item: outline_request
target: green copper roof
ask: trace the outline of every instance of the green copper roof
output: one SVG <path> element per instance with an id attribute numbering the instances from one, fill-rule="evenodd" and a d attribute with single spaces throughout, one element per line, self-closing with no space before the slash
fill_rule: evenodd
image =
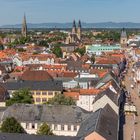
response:
<path id="1" fill-rule="evenodd" d="M 121 49 L 121 46 L 119 45 L 87 45 L 86 47 L 87 51 L 94 51 L 92 52 L 97 51 L 106 51 L 119 50 Z"/>

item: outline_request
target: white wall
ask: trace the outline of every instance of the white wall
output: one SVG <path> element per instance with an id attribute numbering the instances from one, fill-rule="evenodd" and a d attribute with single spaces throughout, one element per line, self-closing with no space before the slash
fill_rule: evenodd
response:
<path id="1" fill-rule="evenodd" d="M 6 102 L 0 102 L 0 107 L 6 107 Z"/>
<path id="2" fill-rule="evenodd" d="M 66 88 L 74 88 L 78 86 L 78 82 L 76 81 L 70 81 L 66 82 L 63 82 L 63 87 Z M 85 89 L 89 88 L 88 87 L 88 83 L 86 82 L 79 82 L 79 84 L 80 88 Z"/>
<path id="3" fill-rule="evenodd" d="M 119 111 L 119 108 L 108 96 L 104 95 L 103 97 L 98 100 L 94 103 L 93 103 L 92 107 L 93 105 L 93 112 L 94 112 L 101 108 L 104 108 L 106 104 L 109 104 L 116 113 L 117 115 Z"/>
<path id="4" fill-rule="evenodd" d="M 37 58 L 34 59 L 34 61 L 31 57 L 29 60 L 25 61 L 23 61 L 23 65 L 32 64 L 44 64 L 51 65 L 49 64 L 53 65 L 55 63 L 53 58 L 51 59 L 49 58 L 43 61 L 41 61 Z"/>
<path id="5" fill-rule="evenodd" d="M 54 124 L 56 125 L 52 124 L 50 125 L 49 125 L 54 134 L 59 136 L 63 135 L 64 136 L 76 136 L 79 130 L 80 126 L 79 125 L 75 125 L 76 129 L 75 131 L 74 129 L 74 125 L 70 124 L 72 125 L 69 124 L 69 125 L 71 129 L 69 131 L 68 129 L 68 125 L 67 124 L 63 125 L 64 126 L 64 130 L 62 130 L 61 126 L 62 128 L 62 124 Z M 33 123 L 34 127 L 34 130 L 32 127 L 32 123 L 28 123 L 22 122 L 21 125 L 28 134 L 36 134 L 37 132 L 37 131 L 41 125 L 36 123 Z M 57 126 L 57 128 L 54 127 Z"/>
<path id="6" fill-rule="evenodd" d="M 76 105 L 88 111 L 92 111 L 93 109 L 93 108 L 92 104 L 96 96 L 94 93 L 94 95 L 92 94 L 90 95 L 81 95 L 80 94 L 79 99 L 76 104 Z"/>

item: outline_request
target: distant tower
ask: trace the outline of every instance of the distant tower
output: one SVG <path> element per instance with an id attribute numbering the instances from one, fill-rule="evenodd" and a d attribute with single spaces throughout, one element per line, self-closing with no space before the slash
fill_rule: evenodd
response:
<path id="1" fill-rule="evenodd" d="M 81 36 L 82 28 L 80 19 L 78 23 L 77 36 L 79 40 L 81 40 Z"/>
<path id="2" fill-rule="evenodd" d="M 24 16 L 22 26 L 22 35 L 23 37 L 27 37 L 27 28 L 26 17 L 24 13 Z"/>
<path id="3" fill-rule="evenodd" d="M 73 23 L 72 34 L 76 34 L 76 23 L 74 19 Z"/>
<path id="4" fill-rule="evenodd" d="M 121 34 L 120 43 L 122 46 L 127 44 L 127 35 L 125 29 L 123 27 Z"/>

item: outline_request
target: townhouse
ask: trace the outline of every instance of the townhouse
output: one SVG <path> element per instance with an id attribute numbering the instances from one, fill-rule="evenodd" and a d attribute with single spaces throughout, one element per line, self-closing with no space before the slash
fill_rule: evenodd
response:
<path id="1" fill-rule="evenodd" d="M 45 103 L 50 99 L 54 97 L 55 95 L 60 94 L 61 94 L 63 90 L 62 83 L 61 81 L 55 81 L 50 80 L 46 81 L 35 81 L 37 82 L 33 81 L 14 81 L 3 83 L 2 82 L 2 86 L 4 86 L 8 91 L 10 95 L 11 98 L 13 93 L 14 92 L 20 89 L 29 89 L 32 95 L 34 100 L 34 104 L 41 104 Z"/>
<path id="2" fill-rule="evenodd" d="M 53 54 L 37 54 L 27 53 L 23 53 L 21 54 L 17 54 L 13 56 L 13 63 L 18 66 L 26 65 L 31 64 L 49 64 L 47 65 L 54 64 L 55 62 L 55 58 L 57 57 Z"/>
<path id="3" fill-rule="evenodd" d="M 95 101 L 95 97 L 99 94 L 100 94 L 101 90 L 95 89 L 80 89 L 79 94 L 79 98 L 76 103 L 76 105 L 88 111 L 93 111 L 93 104 L 92 106 L 94 99 Z"/>
<path id="4" fill-rule="evenodd" d="M 14 92 L 20 89 L 29 89 L 32 94 L 34 101 L 35 104 L 39 104 L 46 103 L 49 99 L 53 98 L 56 94 L 61 94 L 63 90 L 62 82 L 57 80 L 54 80 L 52 76 L 46 71 L 42 70 L 35 70 L 27 69 L 20 77 L 20 79 L 16 80 L 11 80 L 7 81 L 4 83 L 1 84 L 7 89 L 11 96 L 12 96 L 13 92 Z"/>
<path id="5" fill-rule="evenodd" d="M 77 135 L 79 137 L 85 138 L 85 140 L 114 140 L 118 140 L 118 116 L 112 108 L 107 104 L 102 110 L 102 108 L 96 111 L 97 112 L 92 112 L 88 119 L 85 120 L 81 125 Z"/>
<path id="6" fill-rule="evenodd" d="M 108 88 L 106 89 L 96 96 L 92 104 L 92 111 L 94 112 L 101 108 L 104 108 L 108 103 L 111 107 L 115 112 L 115 113 L 119 115 L 119 105 L 118 100 L 120 95 L 115 93 L 111 90 Z"/>
<path id="7" fill-rule="evenodd" d="M 16 104 L 9 107 L 5 110 L 0 110 L 0 121 L 2 122 L 8 117 L 12 117 L 16 118 L 28 134 L 36 134 L 37 131 L 41 124 L 45 122 L 49 125 L 55 135 L 56 136 L 49 136 L 48 139 L 54 138 L 61 139 L 61 138 L 66 140 L 71 137 L 67 137 L 72 135 L 71 139 L 86 140 L 93 140 L 91 139 L 100 140 L 117 140 L 118 138 L 118 116 L 115 111 L 111 108 L 109 104 L 107 104 L 104 108 L 100 108 L 100 109 L 94 112 L 88 112 L 78 107 L 74 106 L 58 106 L 52 105 L 54 106 L 46 105 L 34 105 L 20 104 Z M 4 135 L 8 138 L 8 134 L 1 134 Z M 39 137 L 34 135 L 34 140 L 36 137 L 40 138 Z M 30 135 L 31 139 L 32 135 Z M 20 137 L 18 136 L 18 138 L 22 138 Z M 68 112 L 66 113 L 63 112 Z"/>
<path id="8" fill-rule="evenodd" d="M 36 105 L 20 104 L 16 104 L 9 107 L 4 111 L 4 115 L 0 117 L 2 117 L 2 121 L 8 117 L 13 117 L 17 119 L 28 134 L 36 134 L 37 131 L 41 124 L 45 122 L 46 123 L 48 124 L 55 135 L 72 136 L 76 136 L 80 126 L 81 122 L 87 118 L 87 117 L 90 113 L 76 106 L 72 106 L 54 105 Z"/>

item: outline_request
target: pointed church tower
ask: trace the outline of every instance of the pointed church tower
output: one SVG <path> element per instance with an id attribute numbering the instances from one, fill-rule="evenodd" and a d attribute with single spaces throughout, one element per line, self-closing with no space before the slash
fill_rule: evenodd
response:
<path id="1" fill-rule="evenodd" d="M 27 28 L 26 17 L 24 13 L 24 16 L 22 26 L 22 35 L 23 37 L 27 37 Z"/>
<path id="2" fill-rule="evenodd" d="M 123 28 L 121 33 L 120 44 L 123 46 L 127 44 L 127 35 L 125 29 Z"/>
<path id="3" fill-rule="evenodd" d="M 77 36 L 79 40 L 81 40 L 82 28 L 80 19 L 78 23 Z"/>
<path id="4" fill-rule="evenodd" d="M 74 19 L 73 23 L 72 34 L 76 34 L 76 23 Z"/>

